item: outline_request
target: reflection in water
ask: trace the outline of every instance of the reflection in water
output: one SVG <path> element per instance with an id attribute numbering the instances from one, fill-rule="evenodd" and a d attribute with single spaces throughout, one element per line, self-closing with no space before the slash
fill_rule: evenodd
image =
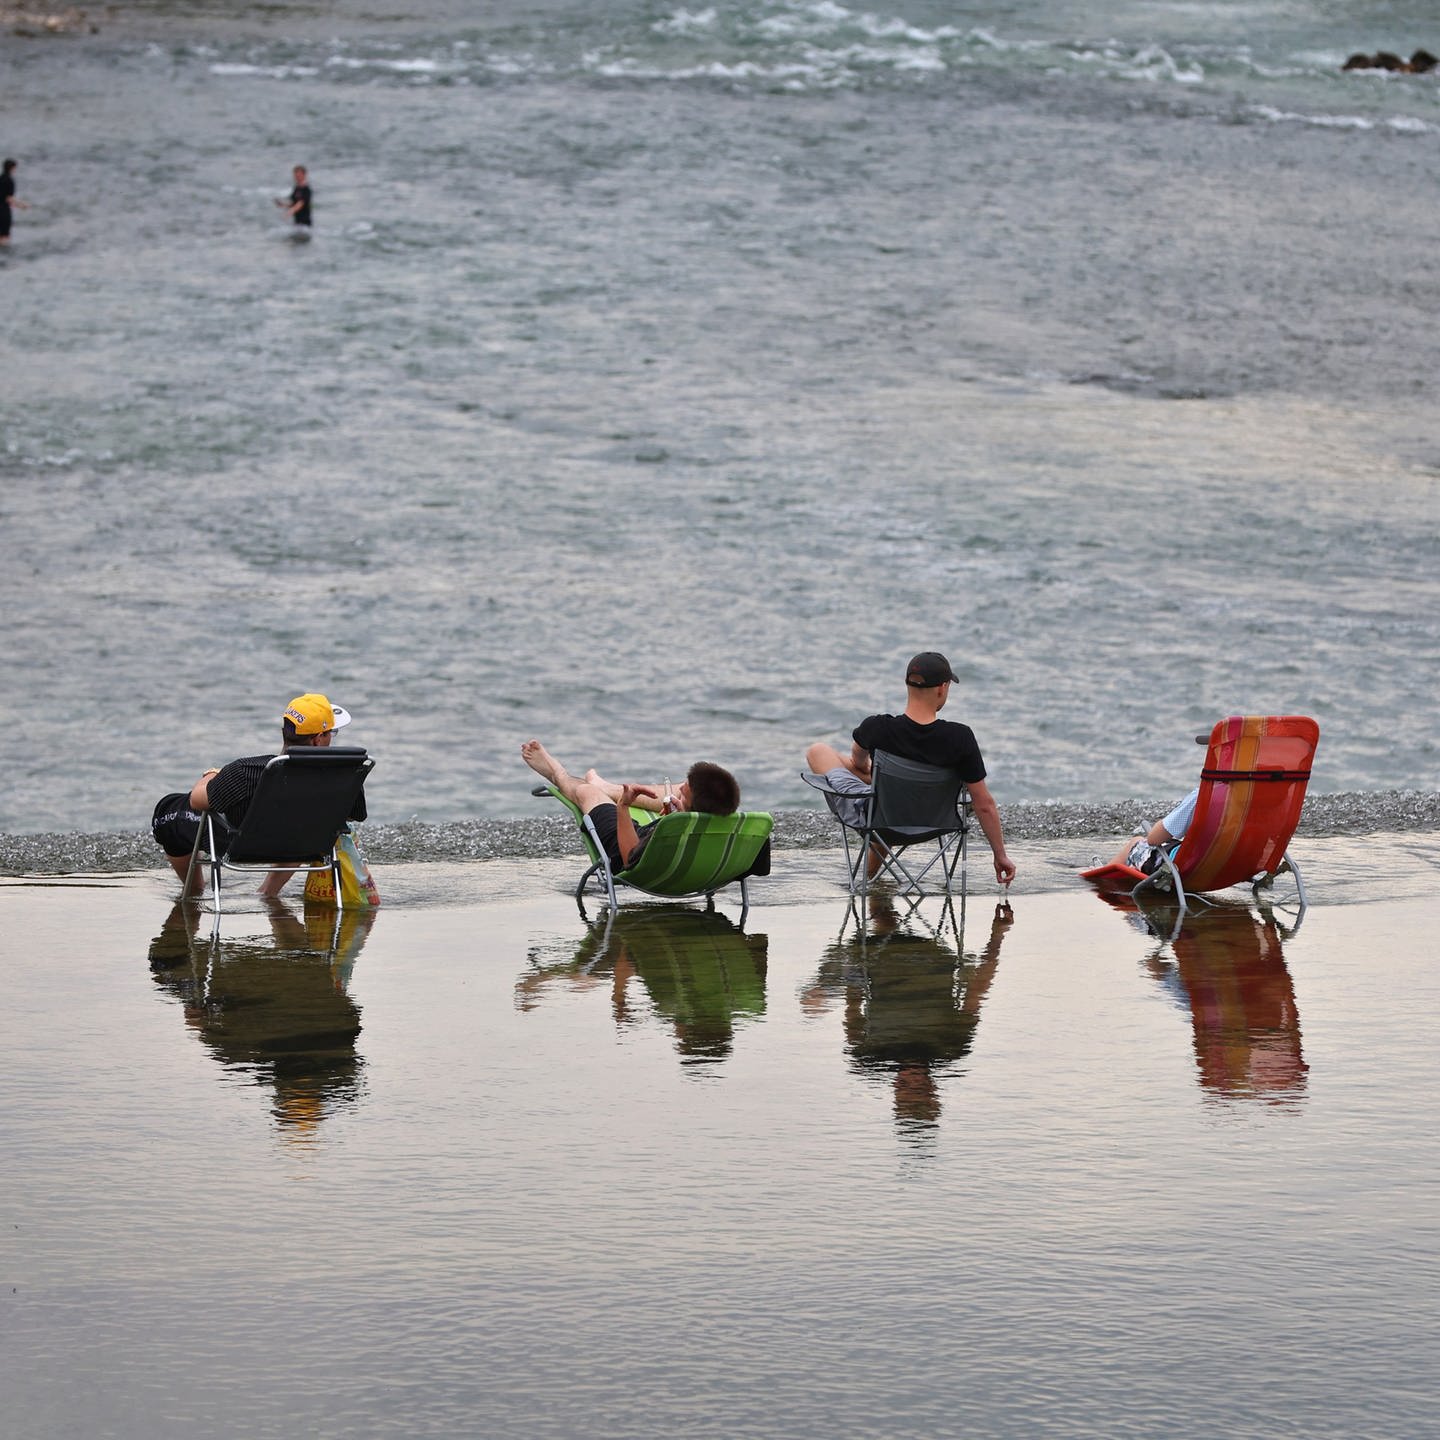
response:
<path id="1" fill-rule="evenodd" d="M 1179 990 L 1190 1010 L 1200 1083 L 1208 1094 L 1225 1100 L 1251 1098 L 1274 1104 L 1304 1100 L 1308 1067 L 1303 1057 L 1300 1026 L 1293 984 L 1284 959 L 1281 928 L 1270 911 L 1255 912 L 1248 908 L 1222 907 L 1187 914 L 1171 942 L 1173 963 L 1158 953 L 1148 962 L 1152 975 Z"/>
<path id="2" fill-rule="evenodd" d="M 1303 906 L 1289 927 L 1280 924 L 1272 908 L 1218 903 L 1182 912 L 1176 906 L 1140 907 L 1127 896 L 1105 895 L 1106 903 L 1135 913 L 1132 918 L 1163 943 L 1146 961 L 1148 972 L 1169 989 L 1191 1017 L 1199 1080 L 1207 1095 L 1223 1100 L 1256 1099 L 1279 1106 L 1305 1099 L 1308 1066 L 1303 1057 L 1299 1017 L 1293 984 L 1283 955 L 1283 942 L 1297 931 L 1305 913 Z"/>
<path id="3" fill-rule="evenodd" d="M 183 1003 L 185 1018 L 223 1066 L 274 1088 L 274 1117 L 288 1139 L 308 1138 L 325 1116 L 359 1097 L 361 1063 L 354 1046 L 361 1029 L 359 1011 L 345 991 L 353 965 L 375 919 L 374 911 L 342 910 L 329 906 L 306 906 L 302 917 L 276 899 L 267 905 L 274 943 L 230 942 L 199 934 L 199 908 L 177 903 L 150 947 L 149 961 L 156 983 Z"/>
<path id="4" fill-rule="evenodd" d="M 964 897 L 958 915 L 953 900 L 945 899 L 936 925 L 930 925 L 919 902 L 903 902 L 899 910 L 890 896 L 872 895 L 866 908 L 852 904 L 839 938 L 825 953 L 814 981 L 801 993 L 802 1006 L 811 1014 L 823 1013 L 838 999 L 843 1001 L 846 1050 L 854 1069 L 863 1076 L 883 1076 L 893 1089 L 896 1120 L 901 1134 L 913 1139 L 925 1138 L 936 1126 L 942 1109 L 937 1077 L 966 1056 L 973 1044 L 981 1006 L 996 973 L 1001 944 L 1015 917 L 1007 902 L 996 904 L 986 945 L 978 957 L 964 953 Z"/>
<path id="5" fill-rule="evenodd" d="M 670 1024 L 682 1062 L 695 1065 L 719 1060 L 731 1053 L 736 1023 L 764 1015 L 768 936 L 746 933 L 721 911 L 679 906 L 645 906 L 608 913 L 592 924 L 571 958 L 551 965 L 542 963 L 541 951 L 531 950 L 531 968 L 516 984 L 517 1005 L 523 1010 L 535 1009 L 545 988 L 560 983 L 577 990 L 598 988 L 607 981 L 617 1027 L 643 1023 L 646 1009 L 636 1003 L 631 981 L 638 979 L 649 998 L 651 1011 Z"/>

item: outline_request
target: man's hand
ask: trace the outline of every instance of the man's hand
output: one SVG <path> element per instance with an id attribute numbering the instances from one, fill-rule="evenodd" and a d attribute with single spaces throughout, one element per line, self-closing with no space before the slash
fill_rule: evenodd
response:
<path id="1" fill-rule="evenodd" d="M 994 868 L 997 881 L 1008 889 L 1016 874 L 1016 866 L 1003 850 L 993 856 Z"/>
<path id="2" fill-rule="evenodd" d="M 654 787 L 642 785 L 623 784 L 620 804 L 628 808 L 633 805 L 639 796 L 644 796 L 655 799 L 659 799 L 659 791 Z"/>

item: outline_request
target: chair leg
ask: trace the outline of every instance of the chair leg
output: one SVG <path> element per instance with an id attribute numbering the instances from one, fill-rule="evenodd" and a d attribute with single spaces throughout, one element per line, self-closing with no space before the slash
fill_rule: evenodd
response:
<path id="1" fill-rule="evenodd" d="M 203 820 L 197 827 L 197 831 L 182 886 L 182 903 L 189 900 L 192 894 L 192 887 L 196 878 L 196 867 L 200 862 L 199 858 L 205 833 L 205 827 Z M 200 873 L 202 880 L 204 873 L 203 868 Z"/>
<path id="2" fill-rule="evenodd" d="M 1277 874 L 1286 869 L 1294 876 L 1300 905 L 1304 908 L 1308 908 L 1308 901 L 1300 869 L 1287 850 L 1283 856 L 1281 866 L 1276 870 Z"/>
<path id="3" fill-rule="evenodd" d="M 205 827 L 210 858 L 213 904 L 217 922 L 222 909 L 221 890 L 221 874 L 222 866 L 215 838 L 213 820 L 208 811 L 205 817 Z"/>
<path id="4" fill-rule="evenodd" d="M 1168 877 L 1173 887 L 1174 896 L 1182 914 L 1188 911 L 1187 901 L 1182 881 L 1171 857 L 1162 852 L 1163 871 Z M 1131 896 L 1139 902 L 1142 892 L 1155 892 L 1162 888 L 1156 884 L 1156 878 L 1163 872 L 1158 869 L 1140 881 L 1130 892 Z"/>

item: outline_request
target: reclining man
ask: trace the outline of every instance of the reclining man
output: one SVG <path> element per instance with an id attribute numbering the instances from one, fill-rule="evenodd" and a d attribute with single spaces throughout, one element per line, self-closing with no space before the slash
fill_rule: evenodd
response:
<path id="1" fill-rule="evenodd" d="M 1169 851 L 1181 841 L 1193 820 L 1199 793 L 1198 786 L 1180 801 L 1160 820 L 1154 823 L 1146 833 L 1128 839 L 1108 863 L 1115 865 L 1127 865 L 1148 875 L 1159 869 L 1162 863 L 1161 851 Z"/>
<path id="2" fill-rule="evenodd" d="M 205 771 L 189 792 L 169 793 L 158 802 L 152 815 L 152 832 L 188 891 L 203 887 L 204 873 L 200 866 L 191 871 L 190 861 L 206 810 L 214 813 L 217 842 L 225 847 L 242 821 L 272 753 L 236 759 L 223 767 Z M 282 714 L 282 749 L 330 745 L 335 732 L 351 722 L 352 715 L 320 694 L 308 693 L 293 699 Z M 263 879 L 258 893 L 265 896 L 278 895 L 294 870 L 274 870 Z M 349 819 L 359 822 L 367 817 L 366 803 L 362 789 Z"/>
<path id="3" fill-rule="evenodd" d="M 902 715 L 878 714 L 867 717 L 853 732 L 852 752 L 847 758 L 825 742 L 814 744 L 806 752 L 806 762 L 811 773 L 824 776 L 845 798 L 826 797 L 838 818 L 848 824 L 847 813 L 858 823 L 862 817 L 864 798 L 871 794 L 872 755 L 877 749 L 901 758 L 957 771 L 967 786 L 974 814 L 991 848 L 996 879 L 1008 888 L 1017 870 L 1006 851 L 998 807 L 985 782 L 986 770 L 971 727 L 937 718 L 956 678 L 945 655 L 925 651 L 912 658 L 906 670 L 907 704 Z M 873 846 L 867 862 L 872 876 L 879 867 L 880 858 Z"/>
<path id="4" fill-rule="evenodd" d="M 672 795 L 653 785 L 622 784 L 605 780 L 592 767 L 578 780 L 535 738 L 520 745 L 525 763 L 591 819 L 615 874 L 636 864 L 653 832 L 653 822 L 637 827 L 630 813 L 631 805 L 659 815 L 687 810 L 723 816 L 735 813 L 740 805 L 740 787 L 732 774 L 718 765 L 702 761 L 692 764 L 685 780 Z"/>

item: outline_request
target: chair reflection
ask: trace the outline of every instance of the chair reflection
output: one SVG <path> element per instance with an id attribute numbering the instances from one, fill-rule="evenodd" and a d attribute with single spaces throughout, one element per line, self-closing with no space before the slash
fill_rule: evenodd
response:
<path id="1" fill-rule="evenodd" d="M 1015 921 L 1008 901 L 995 904 L 985 945 L 977 956 L 964 950 L 965 896 L 945 897 L 932 922 L 924 900 L 871 894 L 866 904 L 851 903 L 838 938 L 824 954 L 815 977 L 801 992 L 802 1009 L 815 1016 L 842 1002 L 846 1053 L 855 1072 L 866 1078 L 881 1078 L 892 1087 L 896 1122 L 901 1134 L 915 1139 L 936 1128 L 942 1110 L 938 1077 L 955 1069 L 972 1049 L 983 1002 L 995 978 L 1003 939 Z"/>
<path id="2" fill-rule="evenodd" d="M 638 982 L 649 1001 L 648 1010 L 670 1027 L 682 1065 L 701 1065 L 722 1060 L 731 1053 L 737 1026 L 764 1015 L 768 935 L 747 933 L 723 912 L 683 906 L 642 906 L 608 911 L 591 925 L 570 958 L 546 964 L 540 949 L 530 951 L 530 970 L 516 982 L 516 1002 L 523 1012 L 537 1008 L 545 991 L 558 986 L 580 991 L 608 987 L 615 1024 L 620 1028 L 643 1024 L 648 1013 L 643 998 L 637 999 L 632 982 Z"/>
<path id="3" fill-rule="evenodd" d="M 273 1088 L 273 1116 L 287 1139 L 308 1138 L 328 1115 L 355 1102 L 361 1092 L 361 1063 L 355 1043 L 361 1029 L 360 1012 L 346 991 L 352 968 L 375 919 L 374 911 L 338 911 L 332 906 L 306 906 L 302 916 L 279 900 L 266 903 L 272 940 L 220 940 L 209 928 L 201 935 L 199 909 L 177 902 L 149 949 L 149 963 L 156 985 L 182 1004 L 186 1021 L 222 1066 Z"/>
<path id="4" fill-rule="evenodd" d="M 1176 906 L 1138 910 L 1148 930 L 1162 942 L 1145 961 L 1146 971 L 1169 991 L 1190 1016 L 1199 1082 L 1207 1095 L 1222 1101 L 1252 1100 L 1281 1105 L 1305 1099 L 1308 1073 L 1293 982 L 1284 959 L 1284 943 L 1299 929 L 1306 909 L 1285 916 L 1269 905 L 1218 904 L 1184 913 Z"/>

